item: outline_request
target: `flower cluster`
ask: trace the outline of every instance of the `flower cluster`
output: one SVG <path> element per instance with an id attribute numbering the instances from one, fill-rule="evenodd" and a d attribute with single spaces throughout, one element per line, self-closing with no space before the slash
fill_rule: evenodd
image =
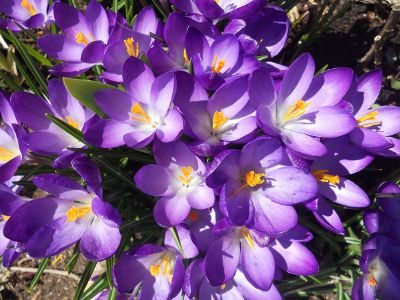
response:
<path id="1" fill-rule="evenodd" d="M 59 79 L 51 79 L 48 84 L 48 100 L 29 92 L 14 92 L 10 97 L 0 94 L 1 115 L 5 127 L 0 129 L 0 211 L 2 215 L 0 245 L 4 265 L 8 267 L 22 251 L 36 258 L 53 256 L 79 242 L 80 251 L 89 260 L 102 261 L 115 255 L 121 241 L 121 223 L 130 221 L 124 212 L 110 204 L 103 190 L 102 173 L 85 150 L 112 151 L 116 148 L 152 153 L 153 163 L 141 165 L 136 169 L 132 184 L 148 202 L 156 199 L 153 211 L 154 221 L 165 230 L 163 242 L 138 245 L 122 253 L 113 267 L 113 283 L 122 299 L 127 295 L 139 293 L 139 299 L 180 299 L 183 294 L 192 299 L 283 299 L 273 281 L 283 279 L 282 271 L 296 275 L 312 275 L 318 273 L 319 265 L 313 253 L 304 244 L 313 238 L 310 231 L 299 223 L 297 208 L 304 206 L 326 230 L 339 234 L 346 233 L 332 203 L 351 208 L 363 208 L 371 204 L 368 195 L 346 176 L 362 171 L 377 156 L 397 158 L 400 154 L 400 141 L 393 136 L 400 132 L 400 107 L 375 105 L 381 86 L 381 71 L 373 71 L 358 77 L 350 68 L 336 68 L 316 73 L 314 60 L 307 52 L 286 67 L 270 60 L 282 50 L 288 36 L 289 22 L 284 10 L 259 0 L 171 0 L 176 10 L 161 21 L 150 6 L 142 9 L 131 26 L 121 15 L 109 10 L 93 0 L 88 4 L 85 14 L 68 4 L 56 1 L 48 11 L 46 0 L 6 0 L 0 11 L 8 17 L 1 26 L 11 29 L 43 26 L 53 20 L 60 32 L 43 36 L 37 41 L 41 51 L 59 62 L 49 70 L 53 76 L 75 77 L 95 67 L 99 80 L 97 89 L 89 96 L 91 105 L 81 100 L 79 94 L 87 93 L 84 87 L 74 92 Z M 379 285 L 381 295 L 394 295 L 382 278 L 398 279 L 385 263 L 387 249 L 397 249 L 386 233 L 400 216 L 394 199 L 380 198 L 388 218 L 383 218 L 381 212 L 368 214 L 368 230 L 377 235 L 365 249 L 365 273 L 355 289 L 355 300 Z M 46 197 L 31 200 L 23 196 L 12 185 L 16 171 L 21 165 L 32 163 L 32 154 L 51 159 L 52 172 L 36 175 L 31 180 L 34 186 L 48 193 Z M 378 219 L 385 223 L 384 230 L 376 225 Z M 106 290 L 98 299 L 107 298 Z"/>

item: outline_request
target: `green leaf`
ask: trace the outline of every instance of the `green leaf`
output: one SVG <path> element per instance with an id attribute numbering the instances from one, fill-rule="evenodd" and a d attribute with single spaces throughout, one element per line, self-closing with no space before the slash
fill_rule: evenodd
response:
<path id="1" fill-rule="evenodd" d="M 400 80 L 393 78 L 392 77 L 390 84 L 391 82 L 391 88 L 396 90 L 400 90 Z"/>
<path id="2" fill-rule="evenodd" d="M 6 72 L 2 71 L 0 71 L 0 78 L 5 82 L 7 86 L 15 91 L 19 91 L 23 90 L 21 86 L 16 83 L 11 76 L 9 76 Z"/>
<path id="3" fill-rule="evenodd" d="M 336 286 L 336 299 L 339 300 L 344 300 L 344 295 L 343 286 L 341 282 L 339 281 Z"/>
<path id="4" fill-rule="evenodd" d="M 65 268 L 68 273 L 70 274 L 73 270 L 76 264 L 81 252 L 79 247 L 79 243 L 78 242 L 75 246 L 73 253 L 67 264 Z"/>
<path id="5" fill-rule="evenodd" d="M 316 73 L 315 77 L 316 76 L 320 74 L 325 71 L 328 67 L 330 65 L 326 64 Z"/>
<path id="6" fill-rule="evenodd" d="M 112 257 L 106 260 L 106 277 L 108 284 L 110 288 L 113 288 L 112 274 L 112 270 L 114 263 L 114 258 Z"/>
<path id="7" fill-rule="evenodd" d="M 86 144 L 86 143 L 83 138 L 83 135 L 81 131 L 77 129 L 60 119 L 59 119 L 56 117 L 49 114 L 46 114 L 47 118 L 49 119 L 56 125 L 73 137 L 79 141 Z"/>
<path id="8" fill-rule="evenodd" d="M 175 227 L 170 227 L 169 229 L 176 244 L 178 249 L 181 254 L 184 259 L 185 257 L 184 251 L 182 246 L 177 232 Z"/>
<path id="9" fill-rule="evenodd" d="M 89 261 L 86 266 L 81 278 L 81 279 L 78 284 L 73 300 L 81 300 L 82 298 L 83 291 L 84 291 L 89 281 L 96 266 L 97 262 L 93 261 Z"/>
<path id="10" fill-rule="evenodd" d="M 43 272 L 48 265 L 50 261 L 50 257 L 46 257 L 48 258 L 45 258 L 39 263 L 38 270 L 36 273 L 29 286 L 29 291 L 32 291 L 33 289 L 36 285 L 40 278 Z"/>
<path id="11" fill-rule="evenodd" d="M 110 289 L 107 300 L 115 300 L 117 295 L 117 291 L 115 287 L 114 287 Z"/>
<path id="12" fill-rule="evenodd" d="M 82 296 L 81 300 L 87 300 L 91 299 L 98 294 L 108 287 L 107 279 L 106 278 L 105 274 L 102 274 L 104 275 L 99 276 L 95 282 L 86 289 Z"/>
<path id="13" fill-rule="evenodd" d="M 63 82 L 67 89 L 71 94 L 74 97 L 78 100 L 85 106 L 91 110 L 99 116 L 103 118 L 107 116 L 101 111 L 101 110 L 96 103 L 93 96 L 96 92 L 101 90 L 108 89 L 118 89 L 113 86 L 94 81 L 88 80 L 67 78 L 63 78 Z"/>

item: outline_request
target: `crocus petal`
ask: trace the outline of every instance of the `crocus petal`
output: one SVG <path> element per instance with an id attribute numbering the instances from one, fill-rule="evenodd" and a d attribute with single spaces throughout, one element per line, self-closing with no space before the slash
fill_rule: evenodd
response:
<path id="1" fill-rule="evenodd" d="M 378 132 L 371 130 L 367 128 L 355 128 L 351 133 L 351 138 L 352 142 L 361 147 L 365 149 L 378 150 L 384 150 L 389 148 L 393 146 L 392 142 L 384 136 Z"/>
<path id="2" fill-rule="evenodd" d="M 85 72 L 93 66 L 93 63 L 88 63 L 84 62 L 80 63 L 72 63 L 64 62 L 66 63 L 59 64 L 54 66 L 49 70 L 52 75 L 58 76 L 73 77 Z"/>
<path id="3" fill-rule="evenodd" d="M 293 167 L 284 167 L 269 171 L 266 175 L 266 182 L 265 188 L 263 191 L 264 195 L 274 202 L 284 205 L 293 205 L 310 199 L 315 196 L 318 189 L 317 183 L 313 176 Z"/>
<path id="4" fill-rule="evenodd" d="M 393 145 L 393 146 L 387 149 L 379 150 L 371 149 L 367 149 L 371 152 L 378 155 L 391 158 L 395 158 L 400 157 L 400 140 L 392 137 L 387 137 L 387 138 Z"/>
<path id="5" fill-rule="evenodd" d="M 375 288 L 370 285 L 368 281 L 368 274 L 364 274 L 363 276 L 356 280 L 352 290 L 352 299 L 355 300 L 372 300 L 376 299 L 376 292 Z"/>
<path id="6" fill-rule="evenodd" d="M 128 92 L 128 94 L 132 96 L 135 101 L 139 101 L 147 104 L 150 100 L 150 95 L 151 87 L 155 79 L 154 75 L 148 66 L 143 62 L 141 60 L 134 57 L 130 57 L 125 63 L 123 69 L 123 76 L 124 84 Z"/>
<path id="7" fill-rule="evenodd" d="M 274 139 L 264 136 L 256 139 L 248 143 L 244 146 L 242 151 L 240 155 L 239 163 L 240 169 L 249 170 L 258 166 L 264 169 L 271 168 L 281 163 L 283 156 L 283 150 L 281 146 L 281 143 Z M 232 174 L 233 177 L 236 174 Z"/>
<path id="8" fill-rule="evenodd" d="M 385 136 L 388 136 L 396 134 L 400 132 L 400 125 L 398 121 L 400 118 L 400 107 L 394 106 L 382 106 L 378 108 L 373 110 L 378 112 L 376 119 L 381 122 L 381 124 L 377 126 L 379 127 L 379 132 Z"/>
<path id="9" fill-rule="evenodd" d="M 84 48 L 82 52 L 81 59 L 82 62 L 91 63 L 99 63 L 102 61 L 104 54 L 106 46 L 103 41 L 95 41 L 90 43 Z"/>
<path id="10" fill-rule="evenodd" d="M 282 138 L 283 142 L 290 148 L 295 151 L 300 155 L 306 158 L 314 158 L 325 155 L 327 151 L 326 147 L 320 142 L 316 139 L 308 135 L 301 133 L 288 130 L 284 132 Z"/>
<path id="11" fill-rule="evenodd" d="M 28 146 L 32 151 L 46 155 L 51 155 L 58 154 L 68 146 L 73 146 L 69 142 L 65 137 L 65 135 L 61 135 L 60 132 L 37 131 L 29 133 L 25 139 L 25 141 Z"/>
<path id="12" fill-rule="evenodd" d="M 112 119 L 119 121 L 126 121 L 130 119 L 130 112 L 132 105 L 131 99 L 128 94 L 120 90 L 116 89 L 104 89 L 99 91 L 94 94 L 94 98 L 96 102 L 104 113 Z"/>
<path id="13" fill-rule="evenodd" d="M 92 210 L 96 217 L 100 219 L 105 225 L 110 226 L 108 227 L 118 228 L 121 223 L 121 218 L 118 212 L 111 204 L 104 201 L 97 197 L 94 197 L 91 204 Z"/>
<path id="14" fill-rule="evenodd" d="M 124 136 L 123 138 L 125 143 L 128 147 L 135 148 L 142 148 L 148 145 L 153 139 L 155 132 L 146 128 L 145 130 L 139 130 L 141 129 L 133 130 L 125 135 Z"/>
<path id="15" fill-rule="evenodd" d="M 305 114 L 286 124 L 285 128 L 302 133 L 318 137 L 331 138 L 341 136 L 346 134 L 353 130 L 357 125 L 356 121 L 352 115 L 337 107 L 329 106 L 316 108 L 314 111 Z"/>
<path id="16" fill-rule="evenodd" d="M 358 79 L 355 97 L 349 100 L 353 106 L 355 116 L 358 117 L 366 111 L 373 105 L 377 98 L 379 94 L 381 88 L 382 82 L 382 70 L 375 70 L 364 74 Z"/>
<path id="17" fill-rule="evenodd" d="M 147 6 L 142 9 L 141 9 L 136 18 L 133 26 L 133 30 L 140 33 L 147 35 L 151 33 L 157 34 L 157 30 L 158 24 L 159 22 L 155 13 L 152 7 L 151 6 Z"/>
<path id="18" fill-rule="evenodd" d="M 162 142 L 167 143 L 171 142 L 177 139 L 183 130 L 184 124 L 183 118 L 177 109 L 173 109 L 169 111 L 164 119 L 163 124 L 156 132 L 157 136 Z"/>
<path id="19" fill-rule="evenodd" d="M 80 62 L 81 55 L 84 48 L 84 45 L 77 43 L 72 39 L 63 35 L 48 34 L 38 39 L 37 42 L 39 46 L 42 50 L 44 52 L 51 57 L 60 60 L 72 62 Z"/>
<path id="20" fill-rule="evenodd" d="M 257 108 L 262 105 L 269 105 L 273 103 L 276 98 L 276 91 L 274 85 L 273 80 L 267 71 L 261 70 L 253 72 L 250 78 L 249 85 L 249 92 L 250 102 Z"/>
<path id="21" fill-rule="evenodd" d="M 93 36 L 97 40 L 107 43 L 109 35 L 109 23 L 107 15 L 105 10 L 99 2 L 93 0 L 89 2 L 86 11 L 85 18 Z"/>
<path id="22" fill-rule="evenodd" d="M 124 145 L 125 143 L 123 136 L 131 132 L 134 128 L 129 124 L 112 120 L 108 120 L 98 119 L 92 124 L 88 128 L 84 134 L 84 139 L 93 145 L 98 147 L 105 148 L 112 148 Z"/>
<path id="23" fill-rule="evenodd" d="M 83 13 L 74 7 L 68 4 L 60 2 L 56 2 L 54 5 L 54 14 L 56 23 L 67 36 L 74 38 L 81 31 L 85 36 L 89 37 L 90 30 L 89 29 L 84 16 Z"/>
<path id="24" fill-rule="evenodd" d="M 97 218 L 93 222 L 83 235 L 80 242 L 80 248 L 84 256 L 89 259 L 99 261 L 106 259 L 114 254 L 118 248 L 121 239 L 121 235 L 118 228 L 108 226 L 105 222 Z"/>
<path id="25" fill-rule="evenodd" d="M 161 196 L 170 195 L 173 190 L 171 184 L 170 174 L 168 172 L 164 167 L 157 165 L 153 165 L 149 164 L 151 165 L 146 165 L 141 168 L 135 175 L 134 180 L 139 189 L 145 193 L 154 196 Z"/>
<path id="26" fill-rule="evenodd" d="M 72 160 L 71 164 L 73 168 L 82 178 L 86 183 L 90 192 L 94 192 L 97 196 L 102 197 L 101 176 L 99 170 L 95 164 L 89 158 L 85 157 L 77 157 Z"/>
<path id="27" fill-rule="evenodd" d="M 206 209 L 211 207 L 215 204 L 214 203 L 215 198 L 213 189 L 210 188 L 204 185 L 201 185 L 187 194 L 186 198 L 191 207 L 197 209 Z"/>
<path id="28" fill-rule="evenodd" d="M 191 236 L 191 232 L 186 224 L 184 224 L 176 226 L 177 233 L 182 246 L 183 251 L 185 255 L 184 258 L 188 259 L 193 258 L 195 258 L 199 253 L 199 251 L 195 245 L 193 241 Z M 178 251 L 176 243 L 172 235 L 170 230 L 167 230 L 165 234 L 164 240 L 164 244 L 177 250 Z"/>
<path id="29" fill-rule="evenodd" d="M 370 202 L 368 196 L 360 187 L 351 181 L 340 176 L 339 179 L 340 183 L 336 185 L 332 185 L 326 182 L 319 182 L 319 191 L 322 195 L 331 200 L 342 205 L 350 207 L 356 207 L 356 208 L 369 206 Z"/>
<path id="30" fill-rule="evenodd" d="M 173 97 L 174 98 L 176 87 L 176 82 L 175 77 L 173 72 L 168 72 L 157 77 L 154 81 L 152 85 L 150 95 L 150 99 L 151 99 L 149 103 L 151 107 L 155 109 L 161 116 L 165 116 L 170 108 Z"/>
<path id="31" fill-rule="evenodd" d="M 202 259 L 195 259 L 187 268 L 184 279 L 184 282 L 183 289 L 185 293 L 188 297 L 193 297 L 197 295 L 199 291 L 201 285 L 205 277 L 205 276 L 202 270 L 202 266 L 204 269 L 204 264 Z"/>
<path id="32" fill-rule="evenodd" d="M 209 63 L 211 68 L 212 61 L 216 55 L 218 60 L 219 61 L 225 58 L 225 63 L 223 69 L 222 67 L 221 72 L 225 72 L 233 68 L 238 60 L 239 52 L 239 43 L 236 37 L 232 35 L 226 34 L 216 39 L 212 45 L 210 51 L 210 55 L 209 59 L 211 60 Z"/>
<path id="33" fill-rule="evenodd" d="M 177 225 L 183 222 L 187 217 L 190 211 L 190 206 L 186 200 L 186 199 L 182 197 L 177 195 L 171 196 L 165 196 L 159 199 L 156 204 L 154 208 L 153 213 L 155 219 L 158 224 L 162 226 L 168 227 Z"/>
<path id="34" fill-rule="evenodd" d="M 277 239 L 275 243 L 272 247 L 272 251 L 275 261 L 276 265 L 280 268 L 291 274 L 300 275 L 310 275 L 318 273 L 319 269 L 318 263 L 314 255 L 304 246 L 298 242 L 289 242 L 285 241 L 281 242 Z"/>
<path id="35" fill-rule="evenodd" d="M 241 241 L 241 248 L 240 259 L 241 269 L 250 282 L 257 288 L 264 290 L 269 290 L 272 284 L 274 277 L 275 264 L 273 256 L 270 251 L 268 247 L 261 247 L 256 244 L 250 246 L 247 241 Z"/>
<path id="36" fill-rule="evenodd" d="M 235 232 L 232 232 L 231 234 L 224 236 L 212 244 L 209 250 L 207 251 L 205 259 L 205 268 L 207 277 L 211 284 L 215 286 L 223 284 L 227 282 L 233 278 L 235 274 L 237 267 L 239 263 L 240 253 L 240 244 Z"/>

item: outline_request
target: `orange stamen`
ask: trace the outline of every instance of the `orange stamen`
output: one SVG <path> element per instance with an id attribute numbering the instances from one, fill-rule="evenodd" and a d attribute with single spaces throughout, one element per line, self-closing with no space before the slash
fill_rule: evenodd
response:
<path id="1" fill-rule="evenodd" d="M 292 104 L 287 111 L 283 117 L 283 121 L 286 122 L 298 117 L 304 114 L 307 108 L 311 103 L 310 101 L 306 102 L 302 100 L 299 100 L 295 102 L 297 103 Z"/>

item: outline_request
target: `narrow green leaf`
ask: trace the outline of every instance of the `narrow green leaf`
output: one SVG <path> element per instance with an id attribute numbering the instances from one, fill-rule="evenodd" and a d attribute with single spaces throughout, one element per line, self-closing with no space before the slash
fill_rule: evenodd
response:
<path id="1" fill-rule="evenodd" d="M 83 143 L 86 143 L 83 138 L 83 135 L 81 131 L 77 129 L 60 119 L 59 119 L 56 117 L 49 114 L 46 114 L 47 118 L 49 119 L 56 125 L 73 137 L 79 141 Z"/>
<path id="2" fill-rule="evenodd" d="M 336 286 L 336 299 L 339 300 L 344 300 L 344 295 L 343 286 L 341 282 L 339 281 Z"/>
<path id="3" fill-rule="evenodd" d="M 94 81 L 88 80 L 67 78 L 63 78 L 63 81 L 67 89 L 71 94 L 74 97 L 78 100 L 85 106 L 101 117 L 103 118 L 106 116 L 101 110 L 96 103 L 93 96 L 96 92 L 105 89 L 117 89 L 113 86 Z"/>
<path id="4" fill-rule="evenodd" d="M 34 287 L 35 287 L 41 276 L 43 272 L 48 265 L 50 261 L 50 257 L 46 257 L 48 258 L 45 258 L 39 263 L 38 270 L 36 273 L 29 286 L 29 291 L 32 291 Z"/>
<path id="5" fill-rule="evenodd" d="M 262 62 L 267 60 L 267 59 L 271 57 L 267 55 L 262 55 L 264 56 L 258 56 L 256 57 L 258 61 Z"/>
<path id="6" fill-rule="evenodd" d="M 106 260 L 106 276 L 109 287 L 111 288 L 113 287 L 112 274 L 112 270 L 114 263 L 114 258 L 112 257 Z"/>
<path id="7" fill-rule="evenodd" d="M 315 74 L 317 75 L 321 74 L 323 72 L 327 69 L 329 65 L 327 64 L 326 64 Z"/>
<path id="8" fill-rule="evenodd" d="M 79 247 L 79 243 L 78 242 L 75 246 L 73 253 L 68 262 L 65 268 L 66 271 L 70 274 L 73 270 L 76 264 L 81 252 Z"/>
<path id="9" fill-rule="evenodd" d="M 73 298 L 73 300 L 81 300 L 82 298 L 83 291 L 84 291 L 89 281 L 96 266 L 97 262 L 93 261 L 89 261 L 87 264 L 79 282 L 75 294 Z"/>
<path id="10" fill-rule="evenodd" d="M 118 12 L 118 0 L 113 0 L 113 4 L 112 8 L 114 12 Z"/>
<path id="11" fill-rule="evenodd" d="M 152 0 L 153 3 L 156 8 L 163 17 L 164 21 L 167 17 L 167 13 L 164 10 L 164 9 L 161 4 L 158 0 Z"/>
<path id="12" fill-rule="evenodd" d="M 150 62 L 147 56 L 143 53 L 139 56 L 139 59 L 143 61 L 143 62 L 149 66 L 150 66 Z"/>
<path id="13" fill-rule="evenodd" d="M 44 92 L 47 94 L 47 82 L 44 77 L 42 73 L 39 71 L 37 67 L 33 62 L 26 48 L 24 43 L 23 43 L 16 37 L 12 31 L 9 31 L 9 35 L 10 35 L 12 39 L 14 44 L 19 52 L 26 65 L 29 69 L 31 73 L 31 74 L 35 79 Z"/>
<path id="14" fill-rule="evenodd" d="M 16 83 L 12 78 L 12 77 L 7 74 L 6 72 L 2 71 L 0 71 L 0 77 L 6 84 L 9 87 L 15 91 L 19 91 L 23 90 L 21 86 Z"/>
<path id="15" fill-rule="evenodd" d="M 114 287 L 110 289 L 107 300 L 115 300 L 117 295 L 117 291 L 115 287 Z"/>
<path id="16" fill-rule="evenodd" d="M 169 229 L 176 244 L 178 249 L 181 254 L 184 259 L 185 257 L 184 251 L 183 249 L 177 232 L 175 227 L 170 227 Z"/>
<path id="17" fill-rule="evenodd" d="M 81 299 L 79 300 L 88 300 L 93 298 L 98 294 L 108 287 L 107 279 L 104 273 L 103 275 L 99 276 L 95 282 L 87 288 L 83 294 Z"/>

